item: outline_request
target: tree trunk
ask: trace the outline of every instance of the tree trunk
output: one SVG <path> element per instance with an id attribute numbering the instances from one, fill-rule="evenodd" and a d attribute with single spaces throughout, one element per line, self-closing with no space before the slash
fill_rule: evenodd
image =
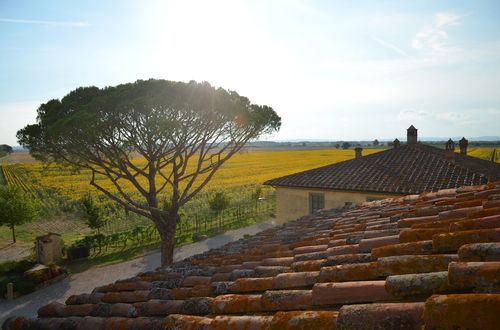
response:
<path id="1" fill-rule="evenodd" d="M 169 265 L 173 263 L 174 249 L 175 245 L 176 223 L 176 219 L 174 218 L 172 219 L 168 219 L 166 224 L 161 227 L 165 228 L 159 233 L 162 239 L 161 248 L 161 267 Z"/>
<path id="2" fill-rule="evenodd" d="M 16 226 L 12 225 L 11 224 L 12 234 L 13 243 L 16 243 L 15 228 L 15 227 Z"/>
<path id="3" fill-rule="evenodd" d="M 161 266 L 167 266 L 173 263 L 173 256 L 175 244 L 176 225 L 177 219 L 177 214 L 174 215 L 171 213 L 166 220 L 167 221 L 163 220 L 162 216 L 158 214 L 154 215 L 156 219 L 154 220 L 161 239 Z"/>

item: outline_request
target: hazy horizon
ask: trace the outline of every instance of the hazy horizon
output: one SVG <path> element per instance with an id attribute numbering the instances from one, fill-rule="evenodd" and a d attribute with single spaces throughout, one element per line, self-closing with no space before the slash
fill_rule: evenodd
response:
<path id="1" fill-rule="evenodd" d="M 500 3 L 496 1 L 385 1 L 381 3 L 366 0 L 353 2 L 285 0 L 163 1 L 89 1 L 82 3 L 52 1 L 0 2 L 0 144 L 17 145 L 16 131 L 35 120 L 37 106 L 53 98 L 61 98 L 80 86 L 110 86 L 150 78 L 180 81 L 206 81 L 248 97 L 253 103 L 270 105 L 282 118 L 282 131 L 261 140 L 356 140 L 391 139 L 405 135 L 406 129 L 412 124 L 419 129 L 419 137 L 460 137 L 500 136 Z"/>

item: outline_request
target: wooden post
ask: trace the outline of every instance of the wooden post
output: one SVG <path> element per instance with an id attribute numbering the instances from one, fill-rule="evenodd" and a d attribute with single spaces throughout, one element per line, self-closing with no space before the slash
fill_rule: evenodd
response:
<path id="1" fill-rule="evenodd" d="M 7 299 L 9 300 L 13 300 L 14 298 L 14 287 L 12 282 L 9 282 L 7 285 Z"/>

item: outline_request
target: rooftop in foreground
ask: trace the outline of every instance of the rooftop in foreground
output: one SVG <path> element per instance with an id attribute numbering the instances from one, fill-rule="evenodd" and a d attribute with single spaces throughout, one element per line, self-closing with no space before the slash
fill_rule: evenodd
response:
<path id="1" fill-rule="evenodd" d="M 69 297 L 65 304 L 54 302 L 39 309 L 38 318 L 14 317 L 4 322 L 3 329 L 292 329 L 421 329 L 452 328 L 495 329 L 500 321 L 500 189 L 500 181 L 486 184 L 449 189 L 364 203 L 353 209 L 325 210 L 179 262 L 171 266 L 96 288 L 93 292 Z"/>

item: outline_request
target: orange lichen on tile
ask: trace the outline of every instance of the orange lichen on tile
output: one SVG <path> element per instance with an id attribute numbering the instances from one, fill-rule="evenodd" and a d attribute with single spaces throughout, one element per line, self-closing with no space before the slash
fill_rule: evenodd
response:
<path id="1" fill-rule="evenodd" d="M 448 264 L 453 261 L 458 261 L 458 255 L 403 255 L 401 256 L 397 256 L 385 257 L 377 259 L 379 276 L 398 275 L 418 273 L 422 273 L 446 271 L 448 268 Z"/>
<path id="2" fill-rule="evenodd" d="M 472 243 L 495 242 L 500 242 L 500 228 L 495 228 L 493 229 L 485 229 L 465 231 L 453 232 L 442 234 L 438 234 L 433 237 L 433 250 L 435 253 L 450 252 L 457 251 L 462 245 Z"/>
<path id="3" fill-rule="evenodd" d="M 450 231 L 446 228 L 421 228 L 417 229 L 404 229 L 399 235 L 399 241 L 402 243 L 407 243 L 420 241 L 431 240 L 434 234 L 446 233 Z"/>
<path id="4" fill-rule="evenodd" d="M 407 243 L 403 243 L 374 248 L 371 251 L 371 259 L 376 260 L 379 258 L 384 257 L 404 255 L 424 255 L 432 253 L 432 240 L 422 241 Z"/>
<path id="5" fill-rule="evenodd" d="M 282 257 L 280 258 L 268 258 L 262 259 L 262 265 L 267 266 L 289 266 L 294 262 L 294 258 L 292 257 Z"/>
<path id="6" fill-rule="evenodd" d="M 292 265 L 292 269 L 297 272 L 302 272 L 319 271 L 323 265 L 326 261 L 326 259 L 316 259 L 318 260 L 313 260 L 294 262 Z"/>
<path id="7" fill-rule="evenodd" d="M 149 290 L 143 290 L 139 291 L 131 291 L 113 292 L 109 292 L 103 295 L 101 299 L 102 302 L 111 303 L 115 303 L 119 302 L 128 303 L 139 302 L 148 300 L 148 296 L 150 292 Z"/>
<path id="8" fill-rule="evenodd" d="M 238 329 L 269 329 L 272 321 L 273 316 L 216 316 L 209 324 L 206 328 L 209 329 L 221 330 Z"/>
<path id="9" fill-rule="evenodd" d="M 214 298 L 211 304 L 211 309 L 213 313 L 218 314 L 231 314 L 238 313 L 255 312 L 259 312 L 263 311 L 261 300 L 261 295 L 253 295 L 231 294 L 225 295 L 220 295 Z"/>
<path id="10" fill-rule="evenodd" d="M 435 295 L 431 297 L 425 302 L 424 314 L 425 329 L 497 329 L 500 321 L 500 294 L 451 294 L 449 295 Z"/>
<path id="11" fill-rule="evenodd" d="M 353 281 L 357 281 L 370 280 L 375 279 L 379 277 L 378 268 L 377 262 L 368 262 L 370 263 L 349 264 L 333 266 L 323 267 L 321 268 L 319 277 L 318 282 L 334 282 Z"/>
<path id="12" fill-rule="evenodd" d="M 277 312 L 273 317 L 270 329 L 275 330 L 290 329 L 288 330 L 317 329 L 336 329 L 336 324 L 338 312 L 332 311 L 292 311 L 288 312 Z"/>
<path id="13" fill-rule="evenodd" d="M 189 288 L 175 288 L 170 291 L 170 294 L 176 299 L 182 300 L 185 299 L 192 297 L 199 297 L 212 296 L 213 294 L 212 286 L 203 284 L 204 285 L 197 285 L 193 287 Z"/>
<path id="14" fill-rule="evenodd" d="M 312 271 L 308 272 L 301 272 L 285 273 L 279 274 L 273 278 L 272 284 L 272 288 L 276 290 L 277 289 L 288 289 L 313 286 L 318 279 L 319 275 L 319 271 Z"/>
<path id="15" fill-rule="evenodd" d="M 195 316 L 191 315 L 177 314 L 171 314 L 164 319 L 165 325 L 168 329 L 174 329 L 195 330 L 204 327 L 208 327 L 212 319 L 205 317 Z"/>
<path id="16" fill-rule="evenodd" d="M 310 308 L 312 304 L 312 290 L 280 290 L 272 291 L 270 290 L 265 292 L 262 296 L 261 300 L 264 311 L 272 311 L 297 310 Z"/>
<path id="17" fill-rule="evenodd" d="M 449 264 L 448 275 L 449 284 L 462 289 L 483 288 L 492 288 L 500 285 L 500 262 L 454 262 Z"/>
<path id="18" fill-rule="evenodd" d="M 326 251 L 327 255 L 330 256 L 339 255 L 350 254 L 359 252 L 359 244 L 352 244 L 350 245 L 345 245 L 333 247 L 328 248 Z"/>
<path id="19" fill-rule="evenodd" d="M 460 218 L 458 219 L 454 219 L 442 220 L 434 221 L 412 225 L 411 229 L 430 228 L 444 228 L 448 229 L 450 224 L 456 222 L 462 221 L 468 218 Z"/>
<path id="20" fill-rule="evenodd" d="M 264 244 L 259 248 L 260 252 L 260 253 L 264 253 L 280 251 L 285 251 L 289 250 L 289 248 L 283 245 L 277 244 Z"/>
<path id="21" fill-rule="evenodd" d="M 440 209 L 434 206 L 425 206 L 423 207 L 418 207 L 415 211 L 416 215 L 420 217 L 425 216 L 433 216 L 438 214 Z"/>
<path id="22" fill-rule="evenodd" d="M 500 214 L 489 216 L 485 217 L 466 220 L 450 223 L 450 232 L 457 231 L 463 231 L 477 229 L 500 228 Z"/>
<path id="23" fill-rule="evenodd" d="M 242 278 L 238 279 L 230 286 L 229 291 L 232 293 L 239 293 L 263 291 L 267 290 L 272 289 L 273 277 L 264 277 L 262 278 Z"/>
<path id="24" fill-rule="evenodd" d="M 439 216 L 435 215 L 437 216 L 429 216 L 417 217 L 407 218 L 401 219 L 397 221 L 398 227 L 402 228 L 409 227 L 416 224 L 425 223 L 432 221 L 435 221 L 439 219 Z"/>
<path id="25" fill-rule="evenodd" d="M 385 281 L 357 281 L 355 282 L 327 283 L 318 283 L 313 286 L 312 293 L 312 301 L 314 305 L 338 305 L 352 303 L 366 302 L 383 301 L 392 299 L 391 297 L 385 289 Z"/>

